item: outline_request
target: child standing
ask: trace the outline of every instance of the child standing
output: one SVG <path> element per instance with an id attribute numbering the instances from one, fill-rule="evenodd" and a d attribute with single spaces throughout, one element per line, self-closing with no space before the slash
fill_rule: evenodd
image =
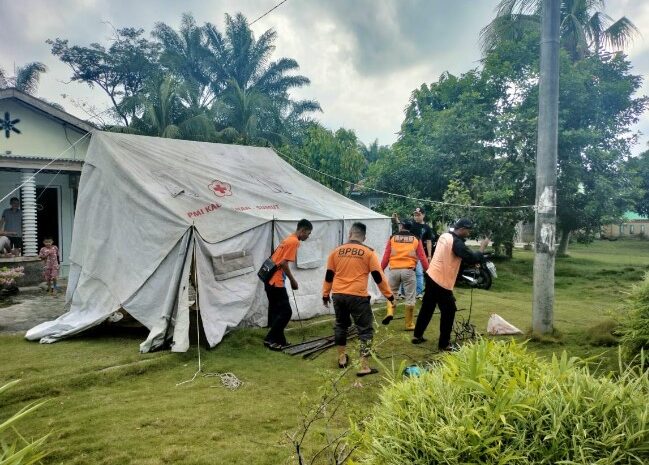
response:
<path id="1" fill-rule="evenodd" d="M 40 249 L 39 256 L 44 262 L 44 277 L 47 282 L 47 292 L 55 296 L 57 285 L 57 281 L 59 269 L 58 247 L 53 244 L 53 239 L 49 237 L 46 237 L 43 242 L 44 246 Z"/>

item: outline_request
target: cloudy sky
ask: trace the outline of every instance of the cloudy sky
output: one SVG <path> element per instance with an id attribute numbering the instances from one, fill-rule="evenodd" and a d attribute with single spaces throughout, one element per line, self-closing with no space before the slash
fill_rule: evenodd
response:
<path id="1" fill-rule="evenodd" d="M 299 62 L 302 73 L 311 79 L 311 85 L 295 96 L 319 100 L 323 109 L 319 118 L 326 126 L 334 129 L 342 126 L 354 129 L 361 140 L 367 143 L 378 137 L 380 144 L 389 144 L 395 141 L 411 91 L 424 83 L 434 82 L 442 72 L 462 73 L 478 65 L 479 53 L 478 32 L 492 17 L 497 0 L 289 0 L 252 26 L 257 36 L 270 27 L 278 32 L 276 57 L 293 57 Z M 149 31 L 159 20 L 177 28 L 183 12 L 191 12 L 199 23 L 210 22 L 222 27 L 224 14 L 241 12 L 252 21 L 277 4 L 281 0 L 187 0 L 183 1 L 161 0 L 0 0 L 0 66 L 11 75 L 14 67 L 30 61 L 43 61 L 50 69 L 42 79 L 37 95 L 62 104 L 70 112 L 82 118 L 88 118 L 78 106 L 84 102 L 101 110 L 108 107 L 107 97 L 83 84 L 69 83 L 70 69 L 52 56 L 45 41 L 57 37 L 69 39 L 72 44 L 107 43 L 113 27 L 139 26 Z M 633 0 L 608 0 L 606 11 L 614 18 L 627 15 L 643 33 L 628 50 L 635 72 L 645 77 L 642 94 L 649 93 L 649 1 Z M 649 139 L 649 111 L 635 128 L 644 133 L 634 153 L 646 150 Z"/>

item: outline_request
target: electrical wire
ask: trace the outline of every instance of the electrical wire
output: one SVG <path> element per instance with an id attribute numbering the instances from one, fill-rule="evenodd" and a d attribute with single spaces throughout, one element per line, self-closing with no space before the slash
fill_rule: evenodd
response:
<path id="1" fill-rule="evenodd" d="M 282 0 L 282 1 L 266 12 L 250 23 L 249 22 L 249 26 L 251 26 L 258 21 L 269 14 L 287 1 L 289 0 Z"/>
<path id="2" fill-rule="evenodd" d="M 18 190 L 35 178 L 35 176 L 59 159 L 66 153 L 71 149 L 73 149 L 76 155 L 76 150 L 75 146 L 88 137 L 92 134 L 92 131 L 89 131 L 59 154 L 39 169 L 33 175 L 0 199 L 0 203 L 1 203 Z M 96 119 L 103 114 L 113 110 L 109 107 L 99 113 L 98 113 L 91 117 Z M 54 177 L 50 182 L 47 187 L 49 186 L 60 172 L 60 168 Z M 65 135 L 69 143 L 66 131 Z"/>
<path id="3" fill-rule="evenodd" d="M 21 184 L 12 190 L 10 192 L 0 199 L 0 204 L 9 197 L 15 192 L 24 186 L 36 177 L 35 176 L 41 172 L 60 158 L 64 154 L 69 150 L 82 141 L 87 137 L 91 136 L 91 132 L 87 132 L 86 134 L 79 139 L 73 144 L 65 150 L 59 154 L 50 161 L 44 165 L 31 176 Z"/>

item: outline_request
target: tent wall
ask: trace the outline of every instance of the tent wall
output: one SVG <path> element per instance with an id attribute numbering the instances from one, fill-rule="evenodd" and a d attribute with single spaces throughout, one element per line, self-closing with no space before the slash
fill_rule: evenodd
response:
<path id="1" fill-rule="evenodd" d="M 227 331 L 240 325 L 244 320 L 250 324 L 265 325 L 267 320 L 267 302 L 263 285 L 255 273 L 271 252 L 271 223 L 267 223 L 229 239 L 216 243 L 209 243 L 197 235 L 196 258 L 199 303 L 203 327 L 209 344 L 212 347 L 219 343 Z M 243 251 L 254 258 L 253 271 L 230 279 L 216 280 L 212 258 Z"/>

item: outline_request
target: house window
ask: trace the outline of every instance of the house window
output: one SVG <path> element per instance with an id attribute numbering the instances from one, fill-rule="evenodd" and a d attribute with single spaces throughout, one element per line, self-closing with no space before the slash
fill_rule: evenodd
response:
<path id="1" fill-rule="evenodd" d="M 629 226 L 629 234 L 634 234 L 634 225 L 632 224 L 630 225 Z"/>
<path id="2" fill-rule="evenodd" d="M 625 226 L 626 226 L 625 224 L 621 224 L 620 227 L 620 235 L 623 235 L 625 232 Z"/>
<path id="3" fill-rule="evenodd" d="M 642 224 L 640 226 L 640 233 L 643 234 L 645 233 L 645 226 L 646 225 Z"/>

